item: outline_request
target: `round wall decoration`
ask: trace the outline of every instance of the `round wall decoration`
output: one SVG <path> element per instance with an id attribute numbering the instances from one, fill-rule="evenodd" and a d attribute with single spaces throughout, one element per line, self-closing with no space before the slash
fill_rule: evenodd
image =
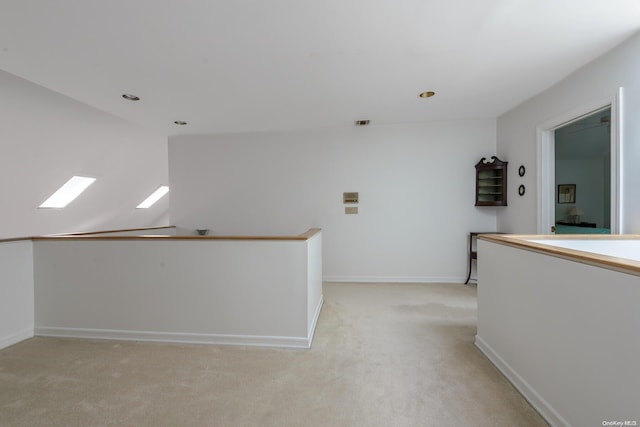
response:
<path id="1" fill-rule="evenodd" d="M 520 185 L 518 189 L 518 193 L 521 197 L 522 196 L 525 194 L 525 187 L 524 185 Z"/>
<path id="2" fill-rule="evenodd" d="M 523 177 L 525 174 L 526 170 L 524 165 L 521 165 L 518 170 L 518 173 L 520 177 Z"/>

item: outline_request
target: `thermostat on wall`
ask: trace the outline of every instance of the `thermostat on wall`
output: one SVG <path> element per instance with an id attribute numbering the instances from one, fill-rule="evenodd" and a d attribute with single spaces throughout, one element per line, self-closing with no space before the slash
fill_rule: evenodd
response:
<path id="1" fill-rule="evenodd" d="M 343 195 L 343 202 L 344 204 L 353 203 L 359 203 L 359 193 L 357 192 L 344 192 Z"/>

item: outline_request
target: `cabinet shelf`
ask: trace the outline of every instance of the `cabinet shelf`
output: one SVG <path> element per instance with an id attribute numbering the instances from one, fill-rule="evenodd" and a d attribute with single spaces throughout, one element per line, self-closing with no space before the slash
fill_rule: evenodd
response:
<path id="1" fill-rule="evenodd" d="M 488 163 L 484 157 L 475 165 L 476 171 L 476 206 L 507 206 L 507 168 L 508 162 L 501 161 L 496 156 L 492 156 Z"/>

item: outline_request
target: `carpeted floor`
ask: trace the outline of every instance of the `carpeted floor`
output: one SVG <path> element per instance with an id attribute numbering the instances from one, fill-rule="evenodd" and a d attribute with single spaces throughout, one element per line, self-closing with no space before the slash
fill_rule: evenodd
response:
<path id="1" fill-rule="evenodd" d="M 472 286 L 444 284 L 324 284 L 325 301 L 311 350 L 284 350 L 244 347 L 183 345 L 42 338 L 34 338 L 0 351 L 0 426 L 450 426 L 547 426 L 545 422 L 478 350 L 473 344 L 476 327 L 476 289 Z"/>

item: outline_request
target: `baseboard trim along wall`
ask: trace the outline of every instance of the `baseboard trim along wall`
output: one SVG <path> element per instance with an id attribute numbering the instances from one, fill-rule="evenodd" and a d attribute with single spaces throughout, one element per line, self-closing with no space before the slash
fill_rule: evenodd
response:
<path id="1" fill-rule="evenodd" d="M 207 334 L 137 331 L 94 329 L 60 328 L 55 327 L 36 327 L 35 336 L 61 337 L 66 338 L 101 339 L 171 343 L 202 344 L 235 345 L 289 348 L 299 348 L 306 349 L 310 347 L 310 340 L 305 337 L 285 337 Z"/>
<path id="2" fill-rule="evenodd" d="M 306 348 L 311 348 L 312 343 L 318 319 L 322 309 L 324 300 L 323 299 L 323 294 L 321 294 L 320 297 L 318 304 L 316 308 L 312 322 L 308 332 L 308 336 L 307 339 L 308 343 L 308 347 Z"/>
<path id="3" fill-rule="evenodd" d="M 410 276 L 391 276 L 387 277 L 383 276 L 324 276 L 322 281 L 329 282 L 372 283 L 464 283 L 467 277 L 446 277 L 420 276 L 416 277 Z"/>
<path id="4" fill-rule="evenodd" d="M 291 337 L 256 336 L 209 334 L 177 333 L 96 329 L 45 327 L 35 327 L 35 336 L 92 339 L 106 339 L 132 341 L 203 344 L 238 345 L 289 348 L 302 348 L 307 349 L 311 347 L 316 327 L 323 305 L 323 295 L 320 296 L 307 338 Z M 34 336 L 34 330 L 29 329 L 0 341 L 0 349 L 4 348 Z"/>
<path id="5" fill-rule="evenodd" d="M 34 333 L 33 328 L 28 328 L 8 336 L 4 337 L 0 339 L 0 350 L 18 343 L 22 341 L 33 337 Z"/>
<path id="6" fill-rule="evenodd" d="M 525 380 L 505 361 L 501 358 L 487 342 L 483 340 L 480 336 L 476 335 L 475 341 L 475 345 L 512 384 L 539 413 L 552 427 L 572 427 L 545 399 L 541 397 L 531 385 Z"/>

